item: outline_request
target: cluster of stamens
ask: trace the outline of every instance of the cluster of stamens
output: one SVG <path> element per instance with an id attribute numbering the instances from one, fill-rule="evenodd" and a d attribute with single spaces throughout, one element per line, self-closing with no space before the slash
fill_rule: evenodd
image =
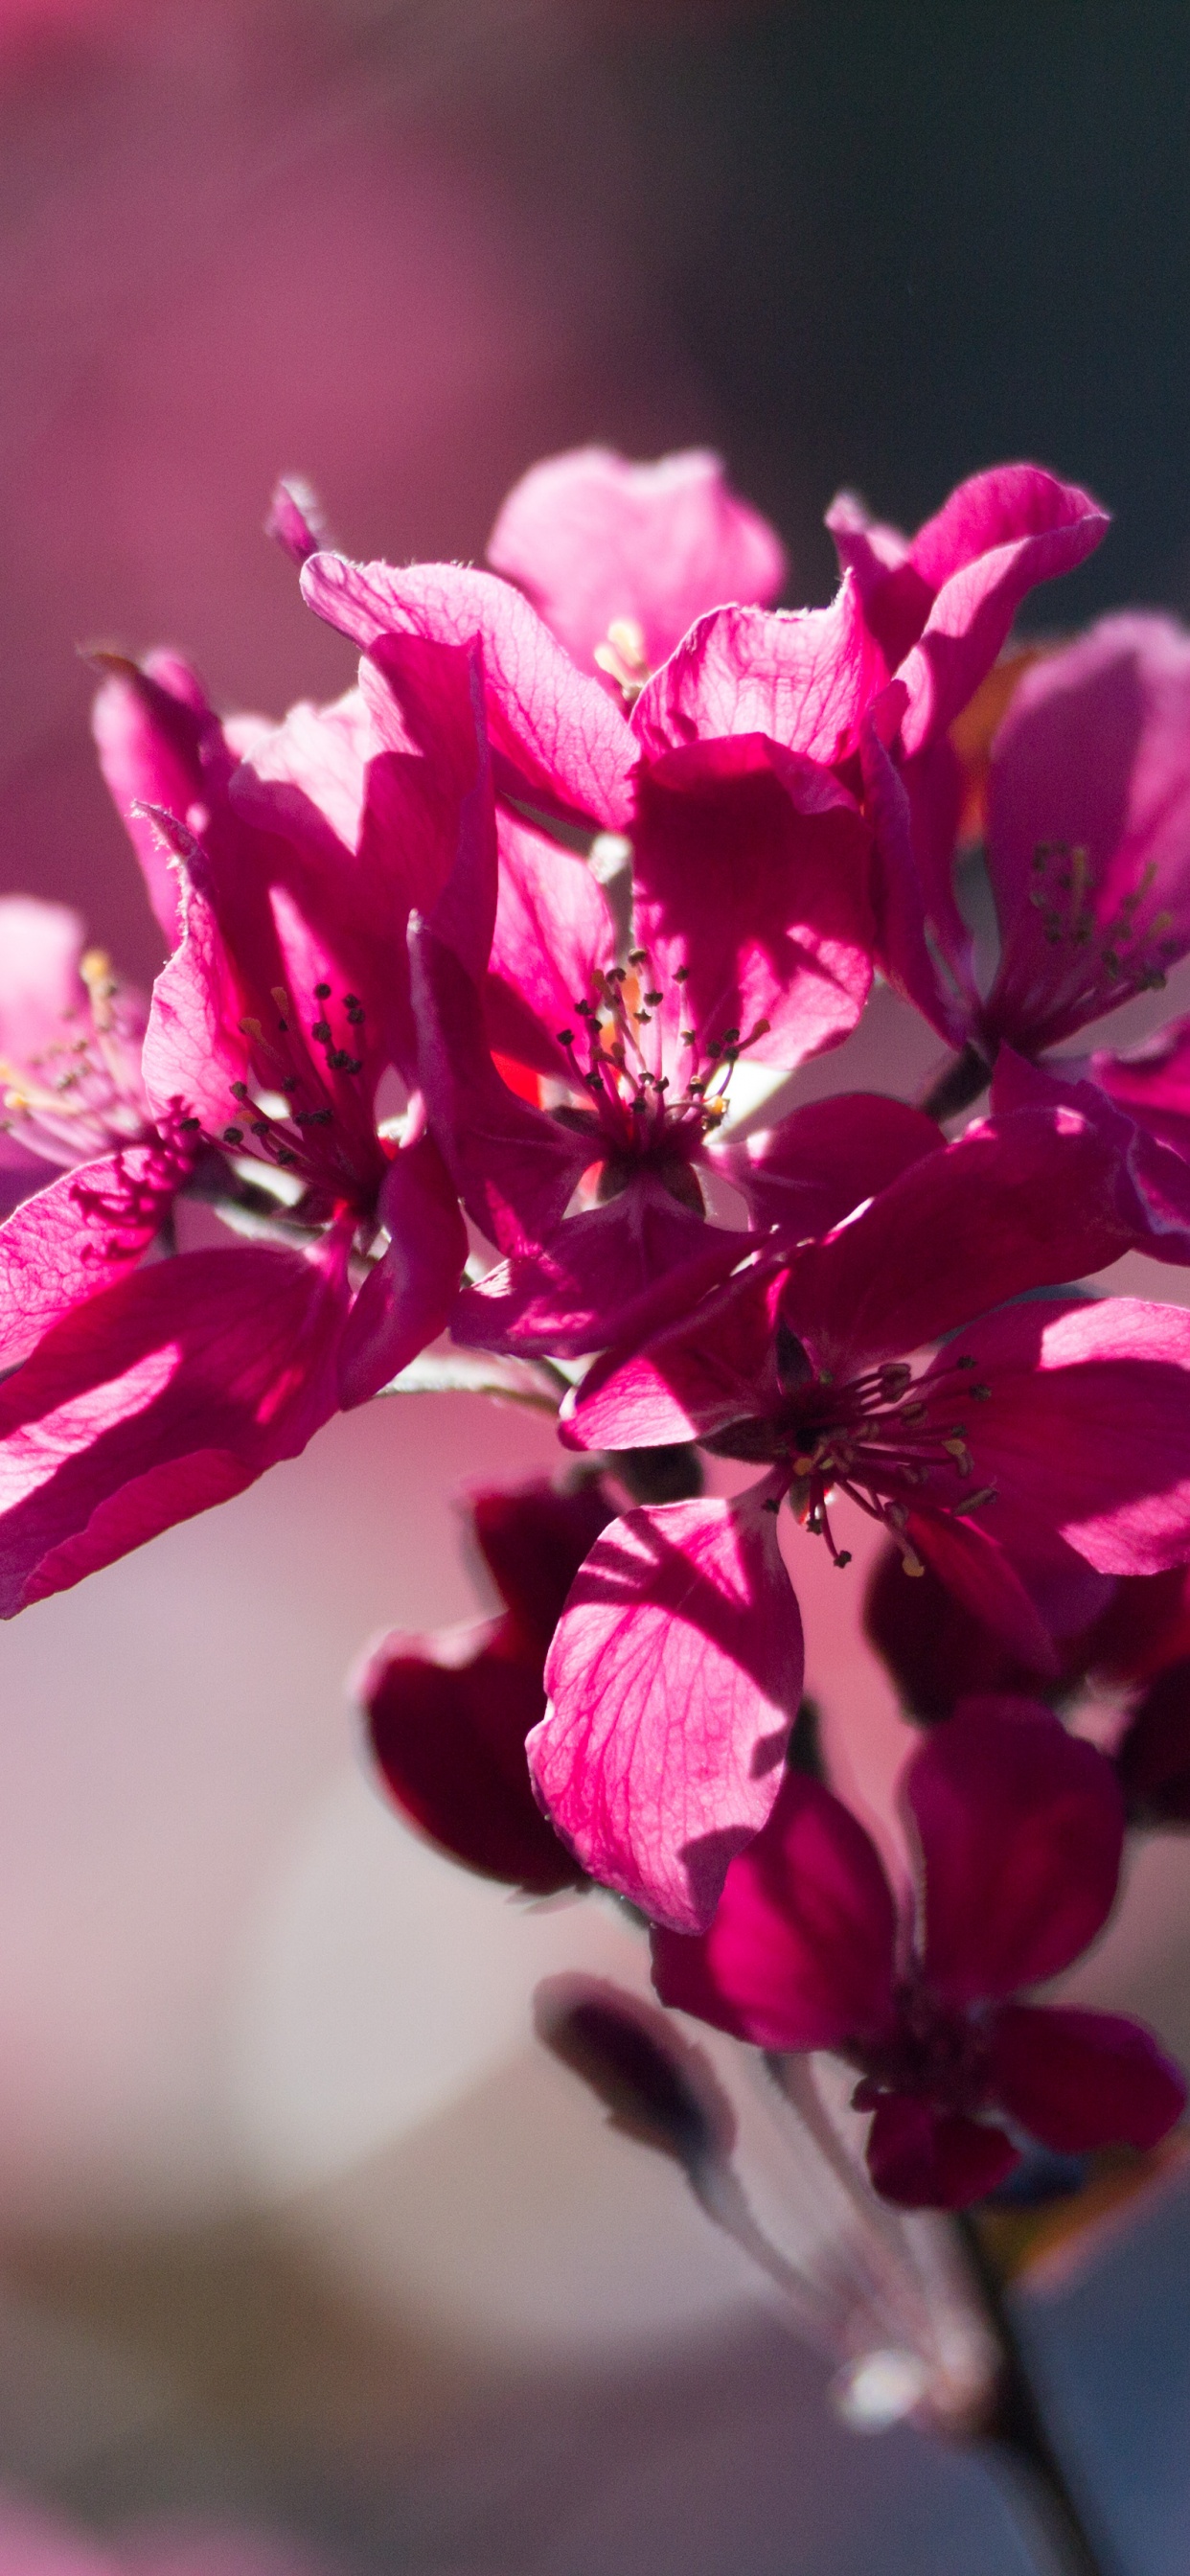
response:
<path id="1" fill-rule="evenodd" d="M 887 2091 L 924 2098 L 956 2115 L 969 2115 L 979 2110 L 986 2099 L 989 2033 L 971 2011 L 961 2012 L 938 2001 L 915 1975 L 899 1983 L 896 1994 L 897 2028 L 885 2039 L 848 2052 L 863 2072 L 853 2095 L 853 2107 L 864 2110 L 874 2108 L 881 2094 Z"/>
<path id="2" fill-rule="evenodd" d="M 621 693 L 627 711 L 631 710 L 651 676 L 643 630 L 638 621 L 630 617 L 612 619 L 608 627 L 606 640 L 595 647 L 593 657 L 598 667 L 614 680 Z"/>
<path id="3" fill-rule="evenodd" d="M 581 1031 L 564 1027 L 557 1037 L 570 1062 L 574 1084 L 589 1094 L 613 1140 L 630 1154 L 672 1138 L 680 1127 L 686 1129 L 691 1140 L 714 1130 L 725 1115 L 731 1072 L 741 1053 L 767 1033 L 769 1022 L 761 1018 L 746 1035 L 732 1025 L 706 1043 L 692 1026 L 681 1027 L 679 1038 L 685 1075 L 677 1089 L 663 1068 L 660 1045 L 647 1035 L 666 997 L 652 982 L 647 951 L 638 948 L 630 952 L 627 965 L 594 970 L 591 998 L 579 998 L 574 1005 Z M 689 969 L 677 968 L 672 979 L 679 988 L 687 981 Z"/>
<path id="4" fill-rule="evenodd" d="M 235 1115 L 210 1143 L 238 1155 L 255 1157 L 310 1184 L 329 1186 L 340 1195 L 354 1195 L 366 1178 L 370 1183 L 380 1153 L 369 1103 L 354 1086 L 364 1069 L 362 1056 L 355 1053 L 365 1021 L 364 1004 L 354 992 L 344 992 L 337 1008 L 352 1043 L 344 1044 L 342 1030 L 337 1038 L 327 1010 L 333 999 L 330 983 L 321 982 L 313 988 L 319 1013 L 309 1024 L 309 1048 L 297 1031 L 297 1017 L 287 992 L 280 985 L 271 989 L 268 1027 L 259 1015 L 245 1015 L 237 1025 L 252 1047 L 256 1085 L 238 1079 L 229 1086 Z M 321 1054 L 329 1082 L 315 1070 L 311 1048 Z M 194 1116 L 181 1119 L 182 1130 L 197 1131 L 202 1123 Z"/>
<path id="5" fill-rule="evenodd" d="M 1106 923 L 1097 919 L 1093 904 L 1095 881 L 1086 845 L 1047 841 L 1034 846 L 1029 901 L 1040 916 L 1044 937 L 1051 948 L 1066 945 L 1083 953 L 1083 996 L 1088 1001 L 1098 996 L 1116 1003 L 1129 993 L 1164 989 L 1167 967 L 1179 956 L 1178 942 L 1169 936 L 1174 924 L 1168 910 L 1157 910 L 1141 927 L 1140 914 L 1158 874 L 1155 861 L 1145 867 L 1135 887 L 1121 897 L 1114 914 Z"/>
<path id="6" fill-rule="evenodd" d="M 934 1501 L 924 1490 L 943 1476 L 951 1490 L 936 1497 L 938 1506 L 966 1515 L 996 1500 L 996 1487 L 988 1484 L 955 1494 L 952 1480 L 974 1477 L 968 1427 L 959 1410 L 988 1399 L 992 1390 L 974 1379 L 975 1359 L 959 1355 L 945 1371 L 915 1381 L 908 1362 L 887 1362 L 836 1389 L 827 1372 L 796 1393 L 766 1429 L 763 1452 L 789 1468 L 788 1500 L 811 1534 L 823 1537 L 837 1566 L 849 1564 L 851 1552 L 837 1548 L 827 1509 L 831 1495 L 840 1492 L 885 1526 L 900 1549 L 905 1572 L 920 1577 L 925 1568 L 905 1532 L 915 1500 Z M 729 1433 L 713 1444 L 738 1455 L 742 1444 Z M 766 1505 L 779 1510 L 780 1495 Z M 759 1454 L 754 1440 L 749 1454 Z"/>
<path id="7" fill-rule="evenodd" d="M 71 1166 L 117 1146 L 141 1141 L 153 1132 L 140 1075 L 140 1030 L 133 1014 L 120 1008 L 120 987 L 105 953 L 94 949 L 81 958 L 79 971 L 86 995 L 86 1021 L 83 1005 L 62 1015 L 63 1034 L 22 1065 L 0 1061 L 0 1079 L 4 1084 L 4 1129 L 49 1161 Z"/>

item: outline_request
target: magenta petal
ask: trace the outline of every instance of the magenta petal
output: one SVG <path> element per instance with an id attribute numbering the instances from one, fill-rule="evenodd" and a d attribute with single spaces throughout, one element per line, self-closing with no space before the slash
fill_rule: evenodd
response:
<path id="1" fill-rule="evenodd" d="M 875 958 L 895 990 L 911 1002 L 953 1047 L 964 1046 L 978 997 L 972 981 L 954 971 L 960 945 L 942 936 L 942 924 L 932 918 L 929 856 L 915 847 L 915 817 L 906 780 L 906 764 L 893 761 L 886 746 L 900 722 L 905 703 L 904 685 L 897 679 L 882 694 L 861 727 L 860 758 L 866 810 L 874 832 L 872 883 Z M 943 959 L 949 960 L 951 972 L 943 972 Z"/>
<path id="2" fill-rule="evenodd" d="M 1119 2015 L 1068 2008 L 1008 2006 L 995 2017 L 988 2079 L 994 2097 L 1005 2111 L 1045 2145 L 1059 2152 L 1080 2152 L 1117 2143 L 1150 2150 L 1176 2124 L 1186 2105 L 1186 2084 L 1180 2071 L 1144 2026 Z"/>
<path id="3" fill-rule="evenodd" d="M 787 569 L 783 547 L 768 523 L 729 490 L 719 458 L 707 450 L 684 450 L 650 464 L 633 464 L 606 448 L 590 446 L 547 459 L 530 469 L 503 502 L 486 551 L 491 565 L 521 587 L 580 667 L 592 669 L 595 648 L 606 641 L 612 622 L 630 620 L 641 629 L 645 660 L 652 669 L 662 664 L 697 616 L 725 601 L 766 602 L 782 589 Z"/>
<path id="4" fill-rule="evenodd" d="M 935 1122 L 918 1110 L 883 1094 L 840 1094 L 796 1108 L 774 1128 L 751 1133 L 745 1141 L 709 1147 L 707 1161 L 727 1175 L 745 1195 L 756 1224 L 778 1227 L 786 1244 L 825 1233 L 913 1164 L 940 1150 L 945 1141 Z"/>
<path id="5" fill-rule="evenodd" d="M 781 1278 L 752 1270 L 711 1296 L 692 1321 L 685 1318 L 629 1359 L 613 1351 L 588 1372 L 563 1418 L 562 1435 L 568 1445 L 589 1449 L 649 1447 L 705 1438 L 753 1415 L 779 1396 L 774 1354 L 775 1309 Z"/>
<path id="6" fill-rule="evenodd" d="M 501 813 L 499 887 L 495 925 L 483 994 L 484 1017 L 492 1046 L 505 1056 L 573 1083 L 573 1062 L 558 1040 L 567 1027 L 577 1033 L 576 1002 L 592 1000 L 594 974 L 615 965 L 615 932 L 601 888 L 585 862 L 511 816 Z"/>
<path id="7" fill-rule="evenodd" d="M 337 554 L 317 553 L 301 572 L 303 594 L 311 607 L 366 651 L 388 634 L 412 634 L 451 645 L 482 643 L 488 729 L 498 768 L 515 795 L 533 807 L 619 829 L 629 817 L 628 783 L 636 748 L 622 714 L 597 679 L 580 672 L 525 598 L 494 575 L 456 566 L 415 566 L 399 571 L 381 563 L 358 567 Z"/>
<path id="8" fill-rule="evenodd" d="M 22 896 L 0 897 L 0 1051 L 9 1079 L 52 1044 L 63 1042 L 63 1022 L 87 1003 L 78 965 L 86 942 L 81 916 L 65 906 Z"/>
<path id="9" fill-rule="evenodd" d="M 252 1069 L 248 1041 L 239 1026 L 246 1002 L 211 905 L 196 885 L 187 881 L 181 893 L 181 937 L 174 954 L 156 980 L 142 1055 L 143 1077 L 151 1107 L 162 1120 L 181 1112 L 196 1119 L 209 1137 L 218 1140 L 237 1109 L 231 1085 L 244 1082 Z"/>
<path id="10" fill-rule="evenodd" d="M 868 897 L 869 831 L 854 802 L 815 765 L 792 757 L 755 735 L 675 751 L 642 773 L 638 784 L 634 871 L 634 929 L 661 997 L 653 1008 L 663 1035 L 666 1066 L 684 1082 L 697 1066 L 705 1074 L 727 1031 L 735 1030 L 748 1060 L 793 1066 L 850 1033 L 870 989 L 872 928 Z M 687 1029 L 701 1042 L 701 1060 L 690 1048 Z"/>
<path id="11" fill-rule="evenodd" d="M 1029 464 L 998 468 L 959 487 L 933 522 L 920 531 L 911 548 L 912 563 L 936 592 L 923 632 L 900 668 L 910 696 L 901 736 L 905 753 L 912 754 L 941 732 L 963 707 L 1000 652 L 1020 602 L 1037 583 L 1074 568 L 1100 543 L 1108 524 L 1107 514 L 1084 492 Z"/>
<path id="12" fill-rule="evenodd" d="M 200 833 L 206 820 L 207 782 L 204 754 L 217 761 L 223 785 L 231 766 L 218 725 L 195 674 L 172 655 L 157 655 L 143 668 L 115 657 L 103 657 L 107 674 L 93 704 L 92 725 L 102 773 L 138 857 L 154 911 L 171 949 L 178 934 L 179 892 L 169 853 L 145 808 L 161 807 Z"/>
<path id="13" fill-rule="evenodd" d="M 435 1137 L 463 1204 L 487 1238 L 506 1254 L 535 1249 L 553 1235 L 592 1153 L 590 1138 L 573 1131 L 513 1093 L 498 1074 L 489 1049 L 478 990 L 453 951 L 429 927 L 414 920 L 410 932 L 411 977 L 419 1040 L 419 1072 Z"/>
<path id="14" fill-rule="evenodd" d="M 569 1489 L 560 1489 L 541 1478 L 512 1488 L 488 1488 L 469 1495 L 469 1510 L 477 1546 L 521 1639 L 538 1650 L 542 1663 L 573 1583 L 588 1552 L 616 1512 L 602 1480 L 589 1476 Z"/>
<path id="15" fill-rule="evenodd" d="M 791 751 L 828 767 L 854 750 L 862 716 L 889 676 L 884 658 L 866 623 L 858 589 L 849 575 L 829 608 L 771 613 L 755 607 L 727 606 L 702 617 L 644 689 L 633 712 L 633 730 L 647 759 L 709 737 L 760 734 Z"/>
<path id="16" fill-rule="evenodd" d="M 672 1289 L 662 1283 L 683 1284 L 683 1303 L 691 1308 L 751 1250 L 751 1237 L 713 1226 L 680 1205 L 647 1168 L 607 1205 L 568 1217 L 539 1253 L 513 1256 L 460 1295 L 452 1317 L 454 1338 L 470 1346 L 573 1358 L 610 1344 L 640 1339 L 668 1316 Z"/>
<path id="17" fill-rule="evenodd" d="M 1002 1652 L 1009 1649 L 1026 1671 L 1043 1681 L 1056 1679 L 1060 1662 L 1050 1633 L 1021 1576 L 1003 1548 L 972 1521 L 954 1514 L 910 1513 L 906 1533 L 917 1553 L 974 1620 L 1000 1640 Z M 901 1582 L 914 1582 L 902 1572 Z"/>
<path id="18" fill-rule="evenodd" d="M 820 1784 L 788 1770 L 764 1830 L 731 1862 L 714 1920 L 700 1937 L 655 1928 L 652 1943 L 654 1981 L 661 1998 L 763 2049 L 795 2051 L 828 2048 L 883 2030 L 892 2015 L 895 1927 L 892 1893 L 872 1840 L 847 1807 Z"/>
<path id="19" fill-rule="evenodd" d="M 427 1344 L 445 1330 L 467 1256 L 467 1233 L 454 1190 L 434 1141 L 425 1135 L 395 1156 L 382 1183 L 376 1212 L 391 1241 L 360 1289 L 343 1331 L 338 1364 L 339 1401 L 347 1409 L 366 1401 L 399 1374 Z"/>
<path id="20" fill-rule="evenodd" d="M 677 1931 L 700 1931 L 713 1915 L 731 1858 L 764 1825 L 780 1786 L 785 1745 L 800 1699 L 803 1663 L 800 1618 L 761 1487 L 731 1501 L 685 1502 L 632 1512 L 601 1536 L 575 1583 L 546 1665 L 551 1707 L 529 1741 L 530 1768 L 540 1797 L 557 1828 L 589 1872 Z"/>
<path id="21" fill-rule="evenodd" d="M 122 1277 L 153 1240 L 170 1211 L 185 1169 L 159 1145 L 131 1146 L 63 1174 L 18 1209 L 0 1229 L 0 1372 L 12 1369 L 28 1355 L 42 1335 L 74 1307 Z"/>
<path id="22" fill-rule="evenodd" d="M 242 1489 L 276 1460 L 297 1454 L 335 1406 L 334 1355 L 346 1301 L 342 1249 L 331 1244 L 321 1258 L 256 1246 L 188 1254 L 145 1266 L 77 1308 L 44 1337 L 33 1354 L 0 1388 L 0 1616 L 68 1586 L 171 1525 Z"/>
<path id="23" fill-rule="evenodd" d="M 960 1325 L 970 1315 L 1042 1285 L 1076 1279 L 1122 1253 L 1129 1238 L 1116 1210 L 1117 1158 L 1108 1140 L 1071 1111 L 1022 1110 L 985 1123 L 902 1171 L 863 1213 L 822 1243 L 794 1254 L 785 1304 L 790 1323 L 812 1346 L 819 1364 L 847 1374 L 882 1357 L 911 1351 Z"/>
<path id="24" fill-rule="evenodd" d="M 298 478 L 282 477 L 275 486 L 265 525 L 265 533 L 273 538 L 298 568 L 325 542 L 317 500 L 311 490 Z"/>
<path id="25" fill-rule="evenodd" d="M 977 1443 L 981 1476 L 994 1483 L 1007 1544 L 1018 1511 L 1057 1532 L 1101 1574 L 1153 1574 L 1185 1561 L 1190 1551 L 1190 1318 L 1184 1310 L 1133 1298 L 1014 1305 L 963 1330 L 962 1344 L 991 1393 L 979 1409 Z"/>
<path id="26" fill-rule="evenodd" d="M 955 2005 L 1008 1996 L 1067 1967 L 1100 1931 L 1114 1902 L 1123 1844 L 1124 1807 L 1112 1765 L 1095 1747 L 1068 1734 L 1054 1714 L 1034 1701 L 971 1699 L 931 1735 L 905 1774 L 904 1795 L 916 1828 L 924 1871 L 924 1974 L 934 1990 Z"/>
<path id="27" fill-rule="evenodd" d="M 988 791 L 988 862 L 1001 934 L 1001 963 L 985 1009 L 988 1028 L 1030 1053 L 1052 1044 L 1156 981 L 1190 946 L 1190 637 L 1167 618 L 1135 613 L 1105 619 L 1063 652 L 1038 662 L 1022 681 L 993 746 Z"/>
<path id="28" fill-rule="evenodd" d="M 545 1702 L 539 1656 L 519 1654 L 505 1642 L 506 1622 L 495 1621 L 479 1629 L 474 1651 L 466 1661 L 446 1660 L 441 1639 L 393 1634 L 372 1651 L 353 1688 L 367 1715 L 373 1753 L 390 1793 L 404 1814 L 450 1856 L 471 1869 L 539 1896 L 582 1884 L 583 1873 L 559 1840 L 534 1798 L 525 1751 L 527 1732 L 540 1720 Z"/>
<path id="29" fill-rule="evenodd" d="M 870 2125 L 866 2154 L 873 2185 L 883 2198 L 903 2207 L 957 2209 L 979 2200 L 1005 2180 L 1020 2161 L 1019 2152 L 1000 2129 L 974 2120 L 936 2111 L 924 2100 L 902 2095 L 885 2095 L 878 2102 Z"/>

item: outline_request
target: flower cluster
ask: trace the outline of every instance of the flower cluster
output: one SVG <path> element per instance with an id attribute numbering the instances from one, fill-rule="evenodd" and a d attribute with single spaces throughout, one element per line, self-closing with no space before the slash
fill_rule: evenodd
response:
<path id="1" fill-rule="evenodd" d="M 1102 1290 L 1098 1276 L 1129 1249 L 1190 1262 L 1190 1023 L 1174 1022 L 1138 1054 L 1053 1052 L 1190 954 L 1190 639 L 1161 616 L 1112 617 L 1066 647 L 1000 661 L 1026 594 L 1085 559 L 1108 524 L 1091 496 L 1028 464 L 976 475 L 908 542 L 844 495 L 829 513 L 842 579 L 828 609 L 772 608 L 787 575 L 780 543 L 701 451 L 640 468 L 594 448 L 535 467 L 502 508 L 484 568 L 358 564 L 320 547 L 296 490 L 280 490 L 271 520 L 311 608 L 359 648 L 359 680 L 334 706 L 299 705 L 278 725 L 220 715 L 177 657 L 103 658 L 95 739 L 170 953 L 148 1001 L 127 991 L 71 913 L 11 897 L 0 913 L 4 1224 L 0 1232 L 0 1610 L 41 1600 L 298 1452 L 332 1413 L 395 1386 L 481 1384 L 551 1406 L 572 1465 L 557 1486 L 474 1499 L 475 1531 L 506 1608 L 465 1640 L 385 1639 L 359 1680 L 379 1767 L 404 1810 L 460 1859 L 536 1894 L 598 1881 L 650 1919 L 661 1997 L 773 2053 L 831 2049 L 853 2066 L 878 2190 L 907 2204 L 965 2202 L 1005 2178 L 1027 2136 L 1061 2149 L 1156 2141 L 1182 2109 L 1182 2080 L 1136 2024 L 1016 1999 L 1082 1952 L 1114 1903 L 1127 1816 L 1182 1818 L 1190 1805 L 1183 1570 L 1190 1559 L 1190 1313 Z M 858 1510 L 886 1534 L 867 1617 L 929 1739 L 906 1769 L 903 1885 L 894 1886 L 858 1818 L 789 1756 L 804 1676 L 796 1556 L 811 1539 L 846 1568 L 839 1519 Z M 950 1050 L 925 1100 L 780 1086 L 856 1029 L 877 974 L 922 1014 Z M 1055 1705 L 1101 1668 L 1145 1686 L 1114 1756 L 1069 1731 Z M 973 930 L 971 813 L 995 912 L 994 958 Z M 988 690 L 998 707 L 974 778 L 963 766 Z"/>

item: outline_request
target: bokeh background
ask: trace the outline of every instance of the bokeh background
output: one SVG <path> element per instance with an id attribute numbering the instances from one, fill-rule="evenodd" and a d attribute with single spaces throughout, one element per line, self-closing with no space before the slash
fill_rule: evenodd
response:
<path id="1" fill-rule="evenodd" d="M 1190 12 L 1137 0 L 682 5 L 651 0 L 0 0 L 0 885 L 73 900 L 128 973 L 147 979 L 159 957 L 135 869 L 93 772 L 81 645 L 182 645 L 222 703 L 273 712 L 350 678 L 347 648 L 300 609 L 291 572 L 258 531 L 276 472 L 304 471 L 349 552 L 477 558 L 504 489 L 535 456 L 596 436 L 639 455 L 710 442 L 791 545 L 791 601 L 828 597 L 833 569 L 820 512 L 841 481 L 911 525 L 974 467 L 1025 453 L 1093 486 L 1118 514 L 1103 552 L 1033 616 L 1070 624 L 1127 599 L 1190 609 L 1190 226 L 1185 218 Z M 662 2167 L 612 2137 L 528 2037 L 534 1979 L 566 1964 L 617 1966 L 628 1939 L 598 1907 L 524 1912 L 437 1862 L 382 1807 L 363 1773 L 342 1676 L 371 1631 L 472 1613 L 451 1498 L 466 1481 L 549 1466 L 549 1429 L 465 1399 L 416 1398 L 341 1421 L 255 1492 L 12 1626 L 0 1650 L 0 2474 L 102 2531 L 178 2515 L 248 2522 L 346 2569 L 434 2576 L 870 2576 L 1007 2576 L 1027 2563 L 983 2470 L 904 2431 L 861 2444 L 826 2412 L 823 2367 L 786 2334 Z M 1061 2428 L 1137 2576 L 1184 2568 L 1190 2513 L 1190 2201 L 1175 2187 L 1062 2288 L 1023 2301 Z M 1190 2048 L 1190 1868 L 1172 1843 L 1147 1854 L 1086 1991 L 1140 2009 Z M 839 1755 L 887 1784 L 902 1748 L 889 1697 L 829 1591 L 823 1564 L 805 1568 L 812 1672 Z M 933 1043 L 888 1009 L 863 1033 L 863 1072 L 911 1092 Z"/>

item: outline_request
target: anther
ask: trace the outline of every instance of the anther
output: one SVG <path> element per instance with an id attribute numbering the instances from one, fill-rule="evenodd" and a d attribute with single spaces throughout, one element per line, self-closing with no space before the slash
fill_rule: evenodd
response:
<path id="1" fill-rule="evenodd" d="M 332 986 L 327 982 L 319 982 L 314 988 L 314 997 L 323 1002 L 331 996 Z"/>
<path id="2" fill-rule="evenodd" d="M 223 1132 L 223 1140 L 227 1145 L 238 1146 L 243 1140 L 243 1130 L 238 1126 L 230 1125 Z"/>

